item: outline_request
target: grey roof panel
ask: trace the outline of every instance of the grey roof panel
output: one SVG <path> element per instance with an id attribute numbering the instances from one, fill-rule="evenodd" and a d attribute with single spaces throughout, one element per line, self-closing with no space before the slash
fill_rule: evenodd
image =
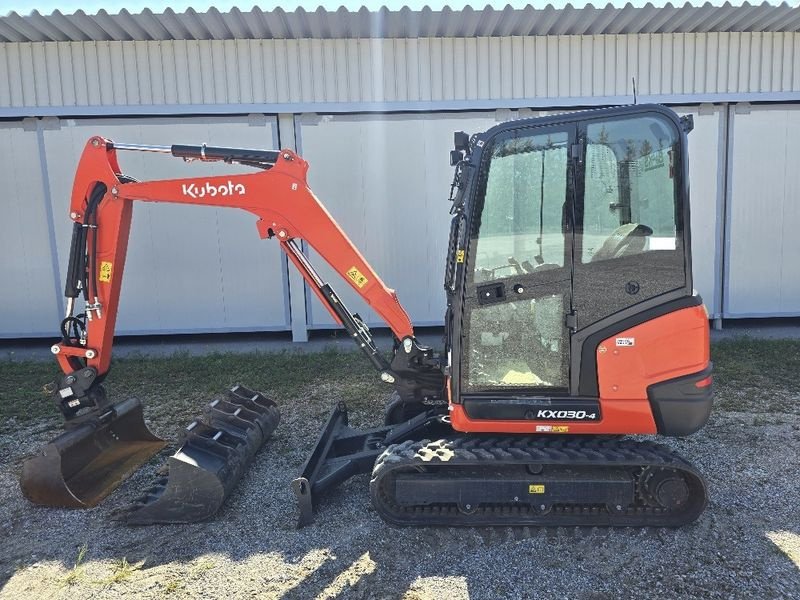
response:
<path id="1" fill-rule="evenodd" d="M 641 7 L 629 3 L 622 7 L 585 5 L 580 7 L 569 4 L 558 10 L 551 5 L 538 9 L 528 6 L 517 9 L 509 5 L 497 10 L 491 7 L 454 9 L 446 6 L 441 10 L 433 10 L 426 6 L 417 11 L 406 7 L 394 11 L 384 7 L 372 12 L 363 6 L 355 12 L 340 6 L 336 11 L 319 6 L 314 12 L 301 8 L 289 13 L 280 8 L 266 12 L 254 6 L 250 11 L 234 8 L 224 13 L 213 7 L 202 13 L 190 8 L 180 14 L 167 7 L 161 14 L 145 8 L 141 13 L 131 13 L 124 9 L 114 16 L 102 10 L 92 16 L 81 11 L 66 15 L 57 10 L 47 16 L 34 11 L 27 15 L 11 12 L 0 18 L 0 42 L 50 41 L 159 40 L 191 39 L 222 40 L 227 39 L 386 38 L 615 34 L 662 33 L 695 33 L 717 31 L 800 31 L 800 6 L 770 3 L 731 5 L 728 1 L 718 6 L 711 3 L 655 6 L 649 2 Z"/>

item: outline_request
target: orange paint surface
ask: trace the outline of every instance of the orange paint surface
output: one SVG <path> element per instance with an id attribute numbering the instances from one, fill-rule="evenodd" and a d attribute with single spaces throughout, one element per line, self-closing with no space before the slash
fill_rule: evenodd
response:
<path id="1" fill-rule="evenodd" d="M 704 308 L 700 306 L 681 309 L 621 332 L 603 341 L 597 348 L 598 378 L 602 419 L 598 422 L 582 421 L 545 421 L 525 420 L 515 421 L 473 420 L 468 417 L 462 405 L 450 404 L 450 417 L 453 428 L 461 432 L 607 434 L 655 434 L 657 430 L 647 396 L 647 387 L 653 384 L 701 371 L 707 367 L 710 357 L 708 318 Z M 567 426 L 568 431 L 561 429 L 542 431 L 547 425 L 553 428 Z"/>

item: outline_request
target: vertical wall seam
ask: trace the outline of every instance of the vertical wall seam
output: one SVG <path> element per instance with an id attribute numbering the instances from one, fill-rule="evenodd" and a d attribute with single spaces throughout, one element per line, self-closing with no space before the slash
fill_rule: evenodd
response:
<path id="1" fill-rule="evenodd" d="M 735 104 L 728 104 L 726 114 L 726 138 L 725 143 L 726 161 L 724 168 L 725 183 L 722 222 L 723 249 L 720 266 L 723 276 L 723 284 L 720 291 L 721 295 L 720 303 L 722 312 L 721 317 L 725 318 L 729 313 L 730 253 L 730 237 L 732 212 L 730 208 L 732 204 L 732 177 L 735 113 Z"/>
<path id="2" fill-rule="evenodd" d="M 37 127 L 36 132 L 43 191 L 43 198 L 47 220 L 48 236 L 50 246 L 51 264 L 53 272 L 54 289 L 58 314 L 56 319 L 56 323 L 65 315 L 65 302 L 61 288 L 61 283 L 59 275 L 59 266 L 52 199 L 49 176 L 48 164 L 44 140 L 42 119 L 37 119 Z"/>
<path id="3" fill-rule="evenodd" d="M 723 104 L 720 110 L 720 116 L 719 131 L 717 139 L 718 149 L 718 167 L 715 227 L 715 243 L 714 279 L 713 318 L 721 318 L 723 314 L 723 290 L 725 283 L 724 267 L 725 257 L 725 252 L 724 248 L 726 236 L 725 217 L 727 211 L 728 181 L 729 172 L 728 167 L 729 143 L 729 104 Z"/>

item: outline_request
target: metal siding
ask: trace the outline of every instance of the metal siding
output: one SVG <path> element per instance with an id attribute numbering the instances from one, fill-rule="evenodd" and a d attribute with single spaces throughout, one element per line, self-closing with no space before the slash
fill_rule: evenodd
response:
<path id="1" fill-rule="evenodd" d="M 282 261 L 278 245 L 260 239 L 256 231 L 255 218 L 245 211 L 140 202 L 135 207 L 117 329 L 118 333 L 160 333 L 289 329 L 285 300 L 287 293 Z M 48 159 L 50 192 L 53 204 L 60 279 L 64 277 L 71 232 L 71 222 L 67 217 L 70 190 L 77 162 L 87 138 L 96 134 L 121 141 L 152 144 L 199 143 L 227 146 L 276 147 L 276 125 L 273 117 L 260 117 L 261 126 L 248 126 L 248 117 L 209 117 L 205 118 L 179 118 L 72 120 L 61 121 L 61 128 L 44 132 L 45 149 Z M 120 164 L 127 174 L 149 180 L 253 171 L 244 167 L 216 164 L 188 163 L 158 155 L 121 151 Z"/>
<path id="2" fill-rule="evenodd" d="M 630 34 L 659 32 L 754 31 L 797 31 L 800 27 L 800 9 L 787 3 L 733 6 L 726 1 L 722 6 L 685 4 L 675 8 L 669 3 L 662 7 L 625 5 L 596 8 L 590 4 L 580 7 L 567 4 L 558 10 L 549 5 L 540 10 L 530 6 L 517 9 L 507 6 L 496 9 L 492 7 L 453 9 L 447 5 L 436 11 L 426 6 L 418 10 L 402 9 L 393 11 L 384 7 L 371 11 L 365 7 L 353 10 L 341 7 L 334 11 L 319 6 L 312 13 L 301 7 L 291 13 L 279 8 L 265 12 L 256 7 L 246 13 L 235 7 L 225 13 L 211 6 L 205 13 L 189 8 L 179 15 L 169 8 L 156 15 L 148 8 L 137 14 L 124 11 L 111 16 L 103 10 L 92 16 L 80 11 L 68 16 L 56 11 L 50 15 L 42 15 L 36 11 L 25 17 L 13 11 L 0 18 L 0 42 L 84 40 L 258 39 L 287 38 L 392 38 L 596 34 Z"/>
<path id="3" fill-rule="evenodd" d="M 401 103 L 418 101 L 449 102 L 466 99 L 503 101 L 512 99 L 549 100 L 584 98 L 587 104 L 597 104 L 596 98 L 623 97 L 631 94 L 631 78 L 635 76 L 640 96 L 701 95 L 770 93 L 797 93 L 800 100 L 797 50 L 800 46 L 800 33 L 752 33 L 662 34 L 481 38 L 424 38 L 417 40 L 370 39 L 320 40 L 241 40 L 9 43 L 0 45 L 8 77 L 0 77 L 0 108 L 19 107 L 34 115 L 36 108 L 56 106 L 99 107 L 145 107 L 177 102 L 208 106 L 259 103 L 286 104 L 286 112 L 293 112 L 292 104 L 351 103 L 350 111 L 373 102 Z"/>
<path id="4" fill-rule="evenodd" d="M 800 171 L 795 158 L 800 155 L 800 109 L 793 106 L 751 107 L 750 112 L 734 115 L 731 198 L 729 206 L 728 261 L 724 317 L 747 316 L 800 315 L 800 238 L 796 235 L 800 227 L 800 210 L 796 199 L 800 190 Z"/>
<path id="5" fill-rule="evenodd" d="M 449 160 L 453 132 L 459 130 L 474 132 L 482 131 L 496 124 L 495 113 L 466 113 L 462 114 L 424 114 L 402 115 L 306 116 L 298 118 L 298 145 L 304 157 L 310 162 L 309 179 L 312 188 L 357 247 L 388 286 L 397 290 L 400 301 L 416 324 L 442 324 L 444 312 L 443 272 L 450 218 L 447 197 L 453 172 Z M 361 314 L 369 325 L 386 325 L 315 252 L 309 254 L 322 275 L 341 295 L 348 308 Z M 308 294 L 310 313 L 308 319 L 310 328 L 325 328 L 333 325 L 332 319 L 313 294 Z"/>
<path id="6" fill-rule="evenodd" d="M 0 313 L 0 337 L 24 337 L 46 334 L 55 335 L 60 317 L 49 235 L 47 210 L 36 128 L 24 127 L 22 122 L 0 123 L 0 155 L 4 156 L 0 164 L 0 208 L 5 226 L 0 239 L 0 253 L 3 257 L 0 267 L 0 278 L 3 282 L 3 309 Z"/>
<path id="7" fill-rule="evenodd" d="M 692 263 L 694 286 L 703 299 L 709 314 L 713 319 L 721 315 L 719 283 L 721 279 L 719 267 L 719 259 L 721 251 L 721 242 L 718 238 L 718 217 L 721 213 L 721 199 L 718 177 L 719 170 L 725 167 L 720 162 L 721 157 L 720 148 L 721 129 L 724 124 L 725 107 L 714 106 L 702 111 L 695 107 L 672 107 L 680 115 L 692 114 L 695 126 L 694 130 L 688 135 L 691 226 Z"/>

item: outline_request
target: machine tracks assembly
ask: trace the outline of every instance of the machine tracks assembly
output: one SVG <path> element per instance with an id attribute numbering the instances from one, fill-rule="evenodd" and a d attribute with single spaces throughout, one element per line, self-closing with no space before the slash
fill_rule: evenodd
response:
<path id="1" fill-rule="evenodd" d="M 395 525 L 484 526 L 642 526 L 675 527 L 695 521 L 707 505 L 706 485 L 701 475 L 687 462 L 666 447 L 649 442 L 579 438 L 458 435 L 437 440 L 407 441 L 389 446 L 376 461 L 370 485 L 373 504 L 384 519 Z"/>

